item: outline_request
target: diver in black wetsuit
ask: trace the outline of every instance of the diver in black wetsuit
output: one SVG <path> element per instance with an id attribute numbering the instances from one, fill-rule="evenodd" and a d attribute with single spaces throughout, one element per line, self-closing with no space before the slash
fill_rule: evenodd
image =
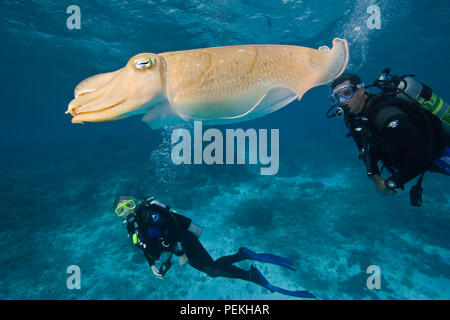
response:
<path id="1" fill-rule="evenodd" d="M 119 197 L 114 202 L 113 208 L 116 214 L 126 219 L 128 233 L 135 246 L 143 250 L 146 259 L 155 276 L 161 279 L 171 266 L 171 255 L 174 254 L 179 257 L 179 262 L 182 266 L 187 262 L 193 267 L 213 277 L 223 277 L 240 279 L 256 283 L 270 290 L 299 297 L 315 297 L 307 291 L 289 291 L 271 285 L 253 264 L 249 270 L 245 270 L 232 265 L 234 263 L 249 259 L 276 264 L 293 270 L 292 266 L 294 262 L 287 258 L 269 254 L 257 254 L 242 246 L 237 253 L 214 260 L 205 249 L 198 239 L 201 233 L 202 229 L 190 219 L 176 212 L 153 198 L 145 198 L 138 202 L 133 197 Z M 164 251 L 171 252 L 170 256 L 158 269 L 155 264 Z"/>
<path id="2" fill-rule="evenodd" d="M 163 274 L 156 268 L 155 263 L 164 251 L 168 251 L 178 256 L 181 265 L 184 265 L 188 260 L 190 265 L 212 277 L 216 277 L 220 276 L 245 280 L 250 280 L 250 271 L 244 270 L 236 267 L 231 264 L 247 259 L 244 255 L 240 252 L 230 256 L 226 256 L 214 261 L 198 240 L 201 230 L 191 219 L 177 213 L 166 206 L 151 198 L 143 199 L 136 207 L 134 199 L 123 197 L 118 199 L 115 204 L 115 209 L 123 210 L 124 208 L 128 208 L 122 200 L 130 201 L 130 207 L 135 206 L 135 210 L 130 210 L 126 216 L 127 228 L 129 236 L 133 239 L 133 243 L 143 250 L 145 257 L 155 276 L 162 278 Z"/>
<path id="3" fill-rule="evenodd" d="M 417 186 L 423 177 L 424 171 L 430 171 L 448 174 L 448 164 L 444 163 L 444 166 L 439 166 L 441 158 L 447 160 L 450 136 L 448 132 L 448 126 L 444 124 L 430 112 L 415 105 L 410 101 L 392 95 L 384 94 L 375 95 L 366 92 L 359 77 L 354 74 L 343 74 L 332 83 L 332 96 L 340 106 L 341 114 L 343 113 L 346 125 L 350 130 L 349 136 L 353 137 L 360 151 L 360 157 L 364 160 L 368 175 L 375 183 L 377 191 L 384 195 L 395 194 L 398 188 L 403 189 L 405 183 L 420 175 Z M 382 178 L 377 165 L 380 160 L 392 175 L 386 179 Z M 411 192 L 411 204 L 419 206 L 421 202 L 414 204 L 413 202 L 413 188 Z M 423 91 L 431 91 L 428 87 L 424 86 Z"/>

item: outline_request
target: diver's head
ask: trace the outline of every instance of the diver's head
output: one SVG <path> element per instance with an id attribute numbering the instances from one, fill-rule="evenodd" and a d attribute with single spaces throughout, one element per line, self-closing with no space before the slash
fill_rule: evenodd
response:
<path id="1" fill-rule="evenodd" d="M 113 205 L 113 209 L 117 216 L 119 216 L 125 218 L 130 214 L 135 213 L 135 210 L 137 206 L 137 202 L 135 198 L 127 196 L 121 196 L 117 198 L 116 198 Z"/>
<path id="2" fill-rule="evenodd" d="M 364 107 L 366 101 L 366 97 L 364 88 L 361 83 L 361 79 L 355 74 L 344 74 L 333 81 L 332 86 L 332 98 L 336 100 L 345 111 L 347 113 L 351 114 L 356 115 L 361 113 Z"/>

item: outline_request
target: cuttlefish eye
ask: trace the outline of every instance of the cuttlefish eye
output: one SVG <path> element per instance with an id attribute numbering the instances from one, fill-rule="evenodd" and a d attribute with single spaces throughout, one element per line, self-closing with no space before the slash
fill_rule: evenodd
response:
<path id="1" fill-rule="evenodd" d="M 154 61 L 152 58 L 147 59 L 145 58 L 139 58 L 135 60 L 134 59 L 134 64 L 135 68 L 140 69 L 145 69 L 149 68 L 154 65 L 155 62 Z"/>

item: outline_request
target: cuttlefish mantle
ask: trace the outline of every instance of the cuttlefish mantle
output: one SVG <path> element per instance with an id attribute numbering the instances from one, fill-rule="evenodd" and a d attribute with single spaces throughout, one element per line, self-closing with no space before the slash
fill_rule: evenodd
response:
<path id="1" fill-rule="evenodd" d="M 305 47 L 284 45 L 244 45 L 208 48 L 160 53 L 141 53 L 131 58 L 126 66 L 116 71 L 93 76 L 81 82 L 75 89 L 75 98 L 70 102 L 66 113 L 72 114 L 72 123 L 112 121 L 138 114 L 144 114 L 142 120 L 154 129 L 181 121 L 201 120 L 208 124 L 218 124 L 245 121 L 263 116 L 278 110 L 296 99 L 300 100 L 304 93 L 313 87 L 328 83 L 336 78 L 345 70 L 348 60 L 348 47 L 345 39 L 334 38 L 332 50 L 325 46 L 315 49 Z"/>

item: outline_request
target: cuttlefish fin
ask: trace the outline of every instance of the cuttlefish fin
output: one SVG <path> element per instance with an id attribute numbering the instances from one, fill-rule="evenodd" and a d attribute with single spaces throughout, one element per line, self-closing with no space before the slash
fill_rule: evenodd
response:
<path id="1" fill-rule="evenodd" d="M 305 92 L 314 87 L 329 83 L 341 75 L 344 71 L 347 65 L 349 57 L 348 50 L 348 45 L 345 39 L 336 38 L 332 40 L 333 46 L 331 49 L 327 46 L 323 46 L 319 47 L 315 54 L 310 56 L 310 64 L 317 66 L 321 66 L 316 72 L 312 72 L 310 76 L 305 77 L 301 83 L 293 84 L 292 88 L 297 94 L 299 101 Z"/>
<path id="2" fill-rule="evenodd" d="M 332 81 L 341 75 L 344 71 L 347 65 L 349 57 L 348 45 L 345 39 L 336 38 L 332 40 L 333 45 L 332 50 L 326 46 L 322 46 L 317 49 L 327 55 L 329 54 L 327 63 L 325 66 L 324 71 L 316 81 L 316 86 L 322 85 L 328 83 Z"/>
<path id="3" fill-rule="evenodd" d="M 296 99 L 299 96 L 290 88 L 282 86 L 278 86 L 270 89 L 266 93 L 258 102 L 255 107 L 253 112 L 254 118 L 258 118 L 276 111 L 282 108 Z"/>
<path id="4" fill-rule="evenodd" d="M 173 112 L 170 105 L 169 101 L 166 99 L 158 99 L 158 101 L 151 107 L 150 111 L 145 114 L 140 120 L 145 123 L 152 129 L 158 129 L 167 125 L 171 125 L 183 122 L 182 118 L 178 115 Z"/>
<path id="5" fill-rule="evenodd" d="M 275 111 L 282 108 L 296 99 L 297 95 L 294 90 L 285 86 L 275 86 L 270 89 L 266 91 L 266 93 L 244 113 L 234 116 L 227 117 L 223 117 L 216 119 L 202 119 L 206 121 L 206 124 L 224 124 L 233 123 L 250 120 L 262 117 Z M 203 120 L 201 119 L 195 119 L 198 120 Z M 190 118 L 191 120 L 194 118 Z"/>

